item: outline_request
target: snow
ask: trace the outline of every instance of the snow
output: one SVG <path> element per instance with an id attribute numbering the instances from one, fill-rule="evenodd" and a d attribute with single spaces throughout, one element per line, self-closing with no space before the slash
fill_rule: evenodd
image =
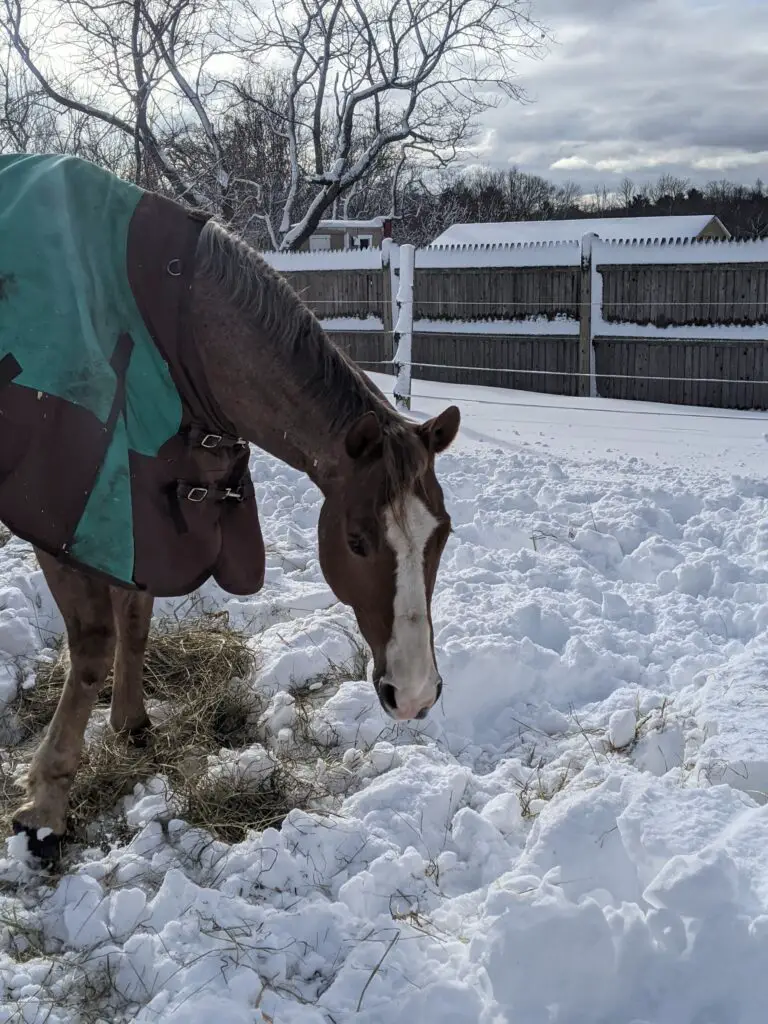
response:
<path id="1" fill-rule="evenodd" d="M 615 265 L 645 265 L 742 263 L 763 262 L 768 261 L 768 239 L 733 241 L 705 240 L 701 241 L 691 240 L 664 244 L 655 239 L 628 242 L 597 240 L 593 242 L 594 264 Z"/>
<path id="2" fill-rule="evenodd" d="M 521 226 L 517 223 L 469 225 L 481 229 L 481 240 L 429 246 L 415 251 L 415 269 L 556 267 L 575 267 L 580 265 L 582 253 L 582 234 L 569 238 L 549 238 L 546 233 L 517 241 L 505 241 L 503 235 L 494 235 L 491 229 Z M 607 237 L 603 230 L 603 237 L 591 240 L 594 266 L 744 263 L 768 263 L 768 239 L 739 241 L 703 240 L 675 235 L 664 241 L 663 234 L 625 240 Z M 382 249 L 308 252 L 263 252 L 262 257 L 279 272 L 318 270 L 380 270 L 382 266 Z M 586 220 L 575 222 L 530 222 L 531 226 L 543 229 L 570 223 L 585 225 L 584 234 L 593 231 L 592 225 L 607 222 Z M 400 247 L 393 244 L 387 248 L 393 269 L 400 267 Z M 644 223 L 657 218 L 628 218 L 630 222 Z M 688 220 L 684 218 L 658 218 L 661 221 Z"/>
<path id="3" fill-rule="evenodd" d="M 670 325 L 662 328 L 648 323 L 620 322 L 606 321 L 598 313 L 593 320 L 593 336 L 595 340 L 624 338 L 645 340 L 649 339 L 686 339 L 716 341 L 751 340 L 765 342 L 768 338 L 768 315 L 765 323 L 752 325 Z M 596 311 L 602 308 L 596 305 Z"/>
<path id="4" fill-rule="evenodd" d="M 683 216 L 629 217 L 475 223 L 462 223 L 453 225 L 432 241 L 431 246 L 504 244 L 511 245 L 524 243 L 579 242 L 585 234 L 596 233 L 600 239 L 629 241 L 641 239 L 675 241 L 681 239 L 695 239 L 715 219 L 711 214 Z"/>
<path id="5" fill-rule="evenodd" d="M 317 230 L 370 230 L 381 229 L 389 218 L 383 216 L 379 216 L 365 220 L 345 219 L 324 219 L 319 222 Z"/>
<path id="6" fill-rule="evenodd" d="M 471 267 L 563 267 L 580 265 L 581 249 L 579 242 L 531 242 L 508 244 L 492 242 L 480 245 L 458 245 L 447 247 L 432 247 L 416 250 L 415 263 L 416 269 L 427 269 Z"/>
<path id="7" fill-rule="evenodd" d="M 70 1024 L 78 998 L 90 1002 L 88 1019 L 121 1022 L 328 1024 L 361 1020 L 369 1024 L 753 1024 L 764 1019 L 768 988 L 768 491 L 765 478 L 768 415 L 470 388 L 413 380 L 413 413 L 421 420 L 457 400 L 464 416 L 459 441 L 441 460 L 440 478 L 454 523 L 433 599 L 435 641 L 445 688 L 441 706 L 424 722 L 398 726 L 383 716 L 369 681 L 322 682 L 330 665 L 357 664 L 353 616 L 335 603 L 320 576 L 314 535 L 321 496 L 306 479 L 256 451 L 251 462 L 268 546 L 267 582 L 262 594 L 237 600 L 207 585 L 200 598 L 252 633 L 259 664 L 251 681 L 270 701 L 260 744 L 210 757 L 205 771 L 256 780 L 273 770 L 275 756 L 295 743 L 299 713 L 289 688 L 314 685 L 310 726 L 317 743 L 338 742 L 338 768 L 317 764 L 338 797 L 332 813 L 293 811 L 284 823 L 229 846 L 183 823 L 161 778 L 139 787 L 123 806 L 138 832 L 123 845 L 83 852 L 63 876 L 41 874 L 27 856 L 24 836 L 8 838 L 0 865 L 0 1021 Z M 35 652 L 50 649 L 61 622 L 27 545 L 13 539 L 0 549 L 0 636 L 3 696 L 9 699 Z M 391 395 L 392 378 L 375 377 Z"/>
<path id="8" fill-rule="evenodd" d="M 361 317 L 335 317 L 321 318 L 322 325 L 325 330 L 331 332 L 353 332 L 382 331 L 384 328 L 382 318 L 369 314 L 367 316 Z"/>
<path id="9" fill-rule="evenodd" d="M 608 739 L 612 747 L 618 750 L 628 746 L 635 737 L 637 722 L 637 718 L 633 709 L 626 708 L 615 711 L 611 716 L 608 725 Z"/>
<path id="10" fill-rule="evenodd" d="M 380 270 L 382 266 L 382 254 L 380 249 L 371 248 L 359 250 L 335 250 L 288 252 L 261 252 L 262 258 L 278 272 L 291 272 L 313 270 Z"/>
<path id="11" fill-rule="evenodd" d="M 579 335 L 579 322 L 560 314 L 555 317 L 536 316 L 512 320 L 447 320 L 419 319 L 414 321 L 413 328 L 414 333 L 432 333 L 456 335 L 460 334 L 506 336 L 552 335 L 560 337 L 564 335 Z"/>

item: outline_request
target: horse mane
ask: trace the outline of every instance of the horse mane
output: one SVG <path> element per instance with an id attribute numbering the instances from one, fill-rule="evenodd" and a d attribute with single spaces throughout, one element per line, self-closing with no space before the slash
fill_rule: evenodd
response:
<path id="1" fill-rule="evenodd" d="M 342 432 L 368 411 L 375 412 L 382 429 L 385 484 L 388 501 L 396 505 L 411 491 L 427 467 L 426 451 L 409 422 L 392 407 L 381 392 L 328 336 L 315 316 L 289 284 L 249 244 L 210 218 L 201 230 L 196 253 L 197 269 L 220 287 L 224 296 L 235 310 L 254 323 L 272 349 L 275 357 L 300 384 L 303 392 L 321 404 L 328 416 L 332 431 Z"/>

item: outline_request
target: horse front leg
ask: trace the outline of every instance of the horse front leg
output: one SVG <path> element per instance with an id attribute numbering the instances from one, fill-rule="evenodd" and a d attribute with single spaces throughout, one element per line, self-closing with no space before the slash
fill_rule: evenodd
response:
<path id="1" fill-rule="evenodd" d="M 27 832 L 30 851 L 43 859 L 55 856 L 65 832 L 70 791 L 81 757 L 85 731 L 94 702 L 107 677 L 113 661 L 115 646 L 115 623 L 109 585 L 74 569 L 59 564 L 56 560 L 41 552 L 35 553 L 66 625 L 69 657 L 69 669 L 58 705 L 44 737 L 33 757 L 26 781 L 27 798 L 14 815 L 14 830 Z"/>
<path id="2" fill-rule="evenodd" d="M 116 732 L 125 734 L 140 743 L 151 724 L 145 707 L 143 688 L 143 667 L 153 607 L 153 597 L 146 593 L 114 588 L 112 592 L 112 598 L 117 637 L 110 719 L 111 728 Z"/>

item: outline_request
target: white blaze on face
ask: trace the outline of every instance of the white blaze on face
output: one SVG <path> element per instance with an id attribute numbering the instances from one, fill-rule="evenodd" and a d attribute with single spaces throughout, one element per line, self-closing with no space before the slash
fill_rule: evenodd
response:
<path id="1" fill-rule="evenodd" d="M 386 513 L 386 538 L 395 555 L 396 569 L 393 632 L 386 649 L 386 668 L 382 681 L 394 687 L 397 697 L 397 718 L 410 718 L 435 702 L 439 678 L 432 650 L 424 568 L 425 547 L 439 523 L 422 501 L 410 495 L 405 502 L 403 514 L 398 522 L 390 509 Z"/>

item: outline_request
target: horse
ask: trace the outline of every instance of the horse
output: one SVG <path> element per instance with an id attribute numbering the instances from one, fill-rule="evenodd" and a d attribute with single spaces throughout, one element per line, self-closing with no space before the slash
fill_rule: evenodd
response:
<path id="1" fill-rule="evenodd" d="M 147 256 L 141 272 L 156 284 L 161 273 L 169 287 L 186 280 L 183 308 L 162 303 L 162 312 L 178 337 L 178 363 L 197 368 L 196 374 L 175 374 L 182 402 L 191 402 L 198 412 L 194 434 L 187 429 L 180 442 L 203 458 L 220 459 L 227 471 L 253 445 L 308 476 L 323 494 L 317 534 L 321 572 L 337 600 L 351 608 L 373 658 L 372 685 L 385 714 L 397 721 L 423 719 L 439 699 L 443 685 L 435 655 L 431 607 L 439 564 L 452 528 L 435 470 L 435 459 L 451 445 L 460 427 L 460 410 L 454 406 L 420 424 L 404 416 L 336 344 L 290 285 L 243 239 L 211 217 L 199 216 L 171 200 L 142 191 L 137 205 L 147 216 L 132 216 L 133 250 Z M 29 538 L 65 626 L 69 657 L 68 674 L 54 715 L 30 762 L 24 799 L 13 815 L 13 830 L 26 833 L 30 851 L 42 859 L 55 857 L 66 834 L 69 794 L 81 757 L 86 727 L 96 698 L 112 670 L 114 682 L 108 723 L 115 732 L 137 740 L 151 727 L 143 697 L 143 665 L 155 596 L 151 585 L 99 570 L 73 555 L 73 546 L 35 543 L 40 533 L 26 529 L 21 517 L 8 523 L 0 492 L 0 517 L 16 535 Z M 160 214 L 187 229 L 193 224 L 188 260 L 169 259 L 158 238 L 148 242 Z M 240 533 L 231 556 L 250 559 L 259 569 L 245 588 L 255 593 L 264 583 L 264 547 L 254 505 L 254 530 Z M 138 508 L 151 488 L 149 477 L 130 471 L 134 505 Z M 139 518 L 135 523 L 137 550 L 152 541 Z M 184 512 L 200 497 L 194 486 L 185 491 Z M 190 398 L 191 383 L 207 392 L 205 403 Z M 227 487 L 214 492 L 213 503 L 224 508 Z M 201 407 L 211 410 L 212 423 L 199 422 Z M 0 251 L 0 283 L 13 279 L 4 270 Z M 151 324 L 152 338 L 161 350 L 163 340 Z M 67 209 L 67 222 L 76 222 L 79 210 Z M 201 581 L 196 570 L 185 591 Z M 123 394 L 123 411 L 132 398 Z"/>

